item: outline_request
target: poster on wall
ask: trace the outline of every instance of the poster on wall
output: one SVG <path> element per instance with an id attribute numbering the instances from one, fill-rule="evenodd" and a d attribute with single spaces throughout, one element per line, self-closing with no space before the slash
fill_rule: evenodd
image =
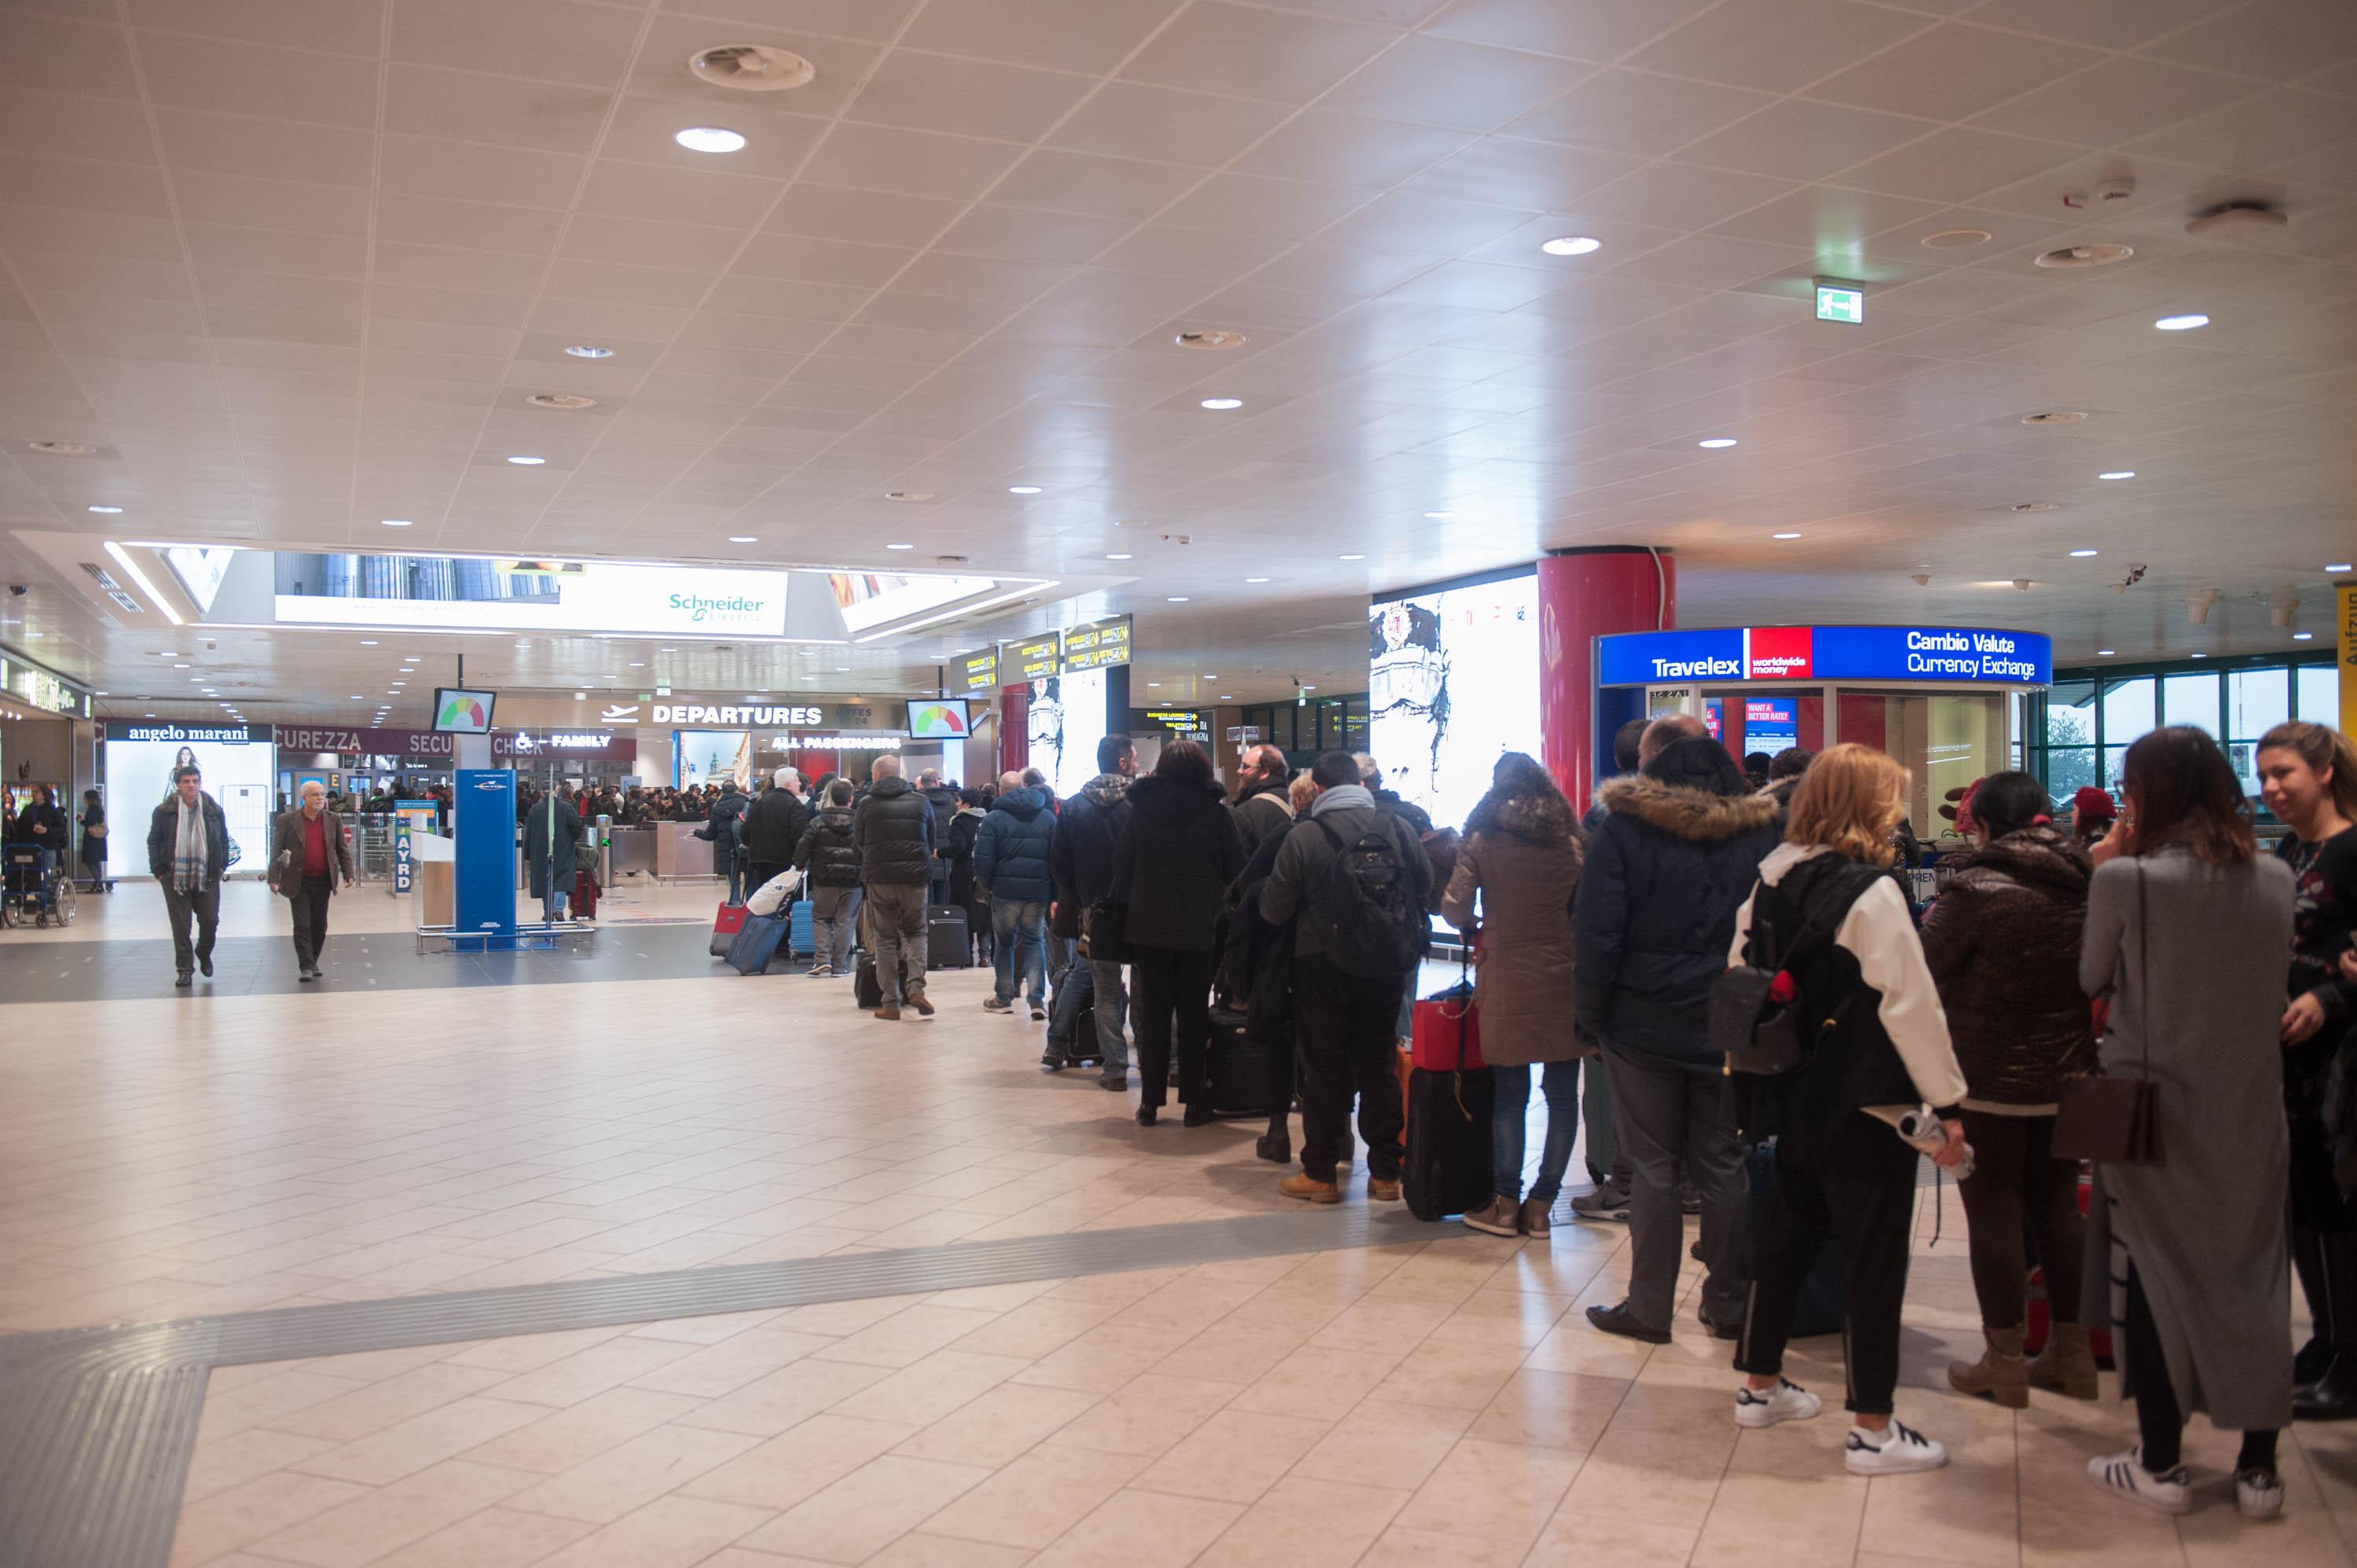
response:
<path id="1" fill-rule="evenodd" d="M 675 787 L 702 786 L 729 776 L 743 786 L 753 779 L 752 736 L 745 730 L 677 730 Z"/>
<path id="2" fill-rule="evenodd" d="M 153 811 L 173 791 L 173 778 L 179 766 L 198 767 L 203 789 L 221 804 L 230 837 L 230 869 L 262 870 L 274 809 L 274 746 L 270 725 L 213 725 L 145 722 L 111 722 L 106 725 L 101 759 L 104 809 L 116 834 L 140 847 L 119 863 L 110 862 L 112 874 L 137 875 L 145 873 L 145 837 Z"/>
<path id="3" fill-rule="evenodd" d="M 1071 798 L 1096 776 L 1095 754 L 1098 742 L 1108 733 L 1106 671 L 1102 668 L 1031 681 L 1028 722 L 1029 765 L 1041 770 L 1060 799 Z"/>
<path id="4" fill-rule="evenodd" d="M 1428 811 L 1437 826 L 1459 826 L 1489 787 L 1492 764 L 1507 749 L 1541 757 L 1536 575 L 1528 570 L 1512 575 L 1377 599 L 1370 607 L 1370 750 L 1384 771 L 1385 785 Z"/>

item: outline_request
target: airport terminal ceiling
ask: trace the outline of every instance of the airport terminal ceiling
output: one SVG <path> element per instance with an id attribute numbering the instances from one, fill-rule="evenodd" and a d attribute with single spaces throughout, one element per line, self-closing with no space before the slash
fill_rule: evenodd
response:
<path id="1" fill-rule="evenodd" d="M 2287 651 L 2328 627 L 2326 585 L 2357 546 L 2357 31 L 2343 5 L 2183 0 L 2156 6 L 1672 0 L 1643 6 L 1037 0 L 1056 26 L 979 27 L 976 7 L 888 0 L 722 20 L 683 6 L 464 7 L 401 0 L 264 24 L 241 6 L 8 13 L 0 25 L 0 90 L 25 111 L 0 177 L 0 644 L 100 687 L 168 698 L 186 635 L 133 628 L 84 586 L 107 542 L 154 540 L 330 553 L 635 560 L 1055 579 L 1059 595 L 898 647 L 662 650 L 659 639 L 436 637 L 420 653 L 468 649 L 469 677 L 544 687 L 640 680 L 672 658 L 680 686 L 920 683 L 936 657 L 1072 619 L 1135 614 L 1141 678 L 1165 701 L 1268 700 L 1298 678 L 1359 685 L 1370 595 L 1528 562 L 1546 548 L 1644 542 L 1676 550 L 1684 624 L 1899 620 L 2024 627 L 2053 636 L 2058 660 Z M 263 723 L 386 700 L 386 644 L 350 631 L 218 633 L 201 671 Z M 695 50 L 749 42 L 800 51 L 815 77 L 781 93 L 729 93 L 686 70 Z M 1860 284 L 1861 322 L 1812 309 L 1821 278 Z M 717 155 L 673 140 L 705 125 L 744 137 Z"/>

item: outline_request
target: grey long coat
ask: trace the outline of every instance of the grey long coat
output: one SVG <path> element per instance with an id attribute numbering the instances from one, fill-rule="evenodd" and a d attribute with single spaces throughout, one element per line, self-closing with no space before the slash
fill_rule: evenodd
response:
<path id="1" fill-rule="evenodd" d="M 2099 1166 L 2086 1277 L 2086 1322 L 2111 1322 L 2109 1236 L 2115 1225 L 2126 1241 L 2151 1307 L 2179 1406 L 2232 1430 L 2275 1429 L 2290 1423 L 2290 1305 L 2285 1192 L 2288 1161 L 2278 1027 L 2284 1004 L 2283 956 L 2289 950 L 2294 887 L 2288 868 L 2266 856 L 2242 865 L 2211 866 L 2176 845 L 2136 858 L 2120 857 L 2095 871 L 2079 964 L 2083 989 L 2112 992 L 2109 1029 L 2099 1048 L 2107 1074 L 2140 1074 L 2148 1049 L 2163 1165 Z M 2121 1392 L 2132 1396 L 2137 1369 L 2123 1361 Z M 2149 925 L 2139 914 L 2139 875 Z"/>
<path id="2" fill-rule="evenodd" d="M 1577 837 L 1548 843 L 1534 842 L 1510 831 L 1476 832 L 1461 844 L 1442 905 L 1442 916 L 1463 931 L 1474 923 L 1475 892 L 1480 891 L 1482 939 L 1475 991 L 1482 1058 L 1492 1065 L 1520 1065 L 1570 1060 L 1595 1051 L 1576 1042 L 1573 1026 L 1573 940 L 1569 907 L 1579 879 L 1583 850 Z"/>

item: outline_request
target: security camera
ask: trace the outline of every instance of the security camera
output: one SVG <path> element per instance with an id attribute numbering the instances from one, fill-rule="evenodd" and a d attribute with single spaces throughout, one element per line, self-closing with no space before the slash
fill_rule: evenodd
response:
<path id="1" fill-rule="evenodd" d="M 8 592 L 11 596 L 19 597 L 26 596 L 29 592 L 28 585 L 18 584 L 8 585 Z"/>

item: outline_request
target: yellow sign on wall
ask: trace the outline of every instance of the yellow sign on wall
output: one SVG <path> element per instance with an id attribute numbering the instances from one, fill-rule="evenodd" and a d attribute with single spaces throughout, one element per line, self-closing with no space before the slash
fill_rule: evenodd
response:
<path id="1" fill-rule="evenodd" d="M 2337 586 L 2336 598 L 2338 641 L 2340 728 L 2343 734 L 2357 736 L 2357 585 Z"/>

